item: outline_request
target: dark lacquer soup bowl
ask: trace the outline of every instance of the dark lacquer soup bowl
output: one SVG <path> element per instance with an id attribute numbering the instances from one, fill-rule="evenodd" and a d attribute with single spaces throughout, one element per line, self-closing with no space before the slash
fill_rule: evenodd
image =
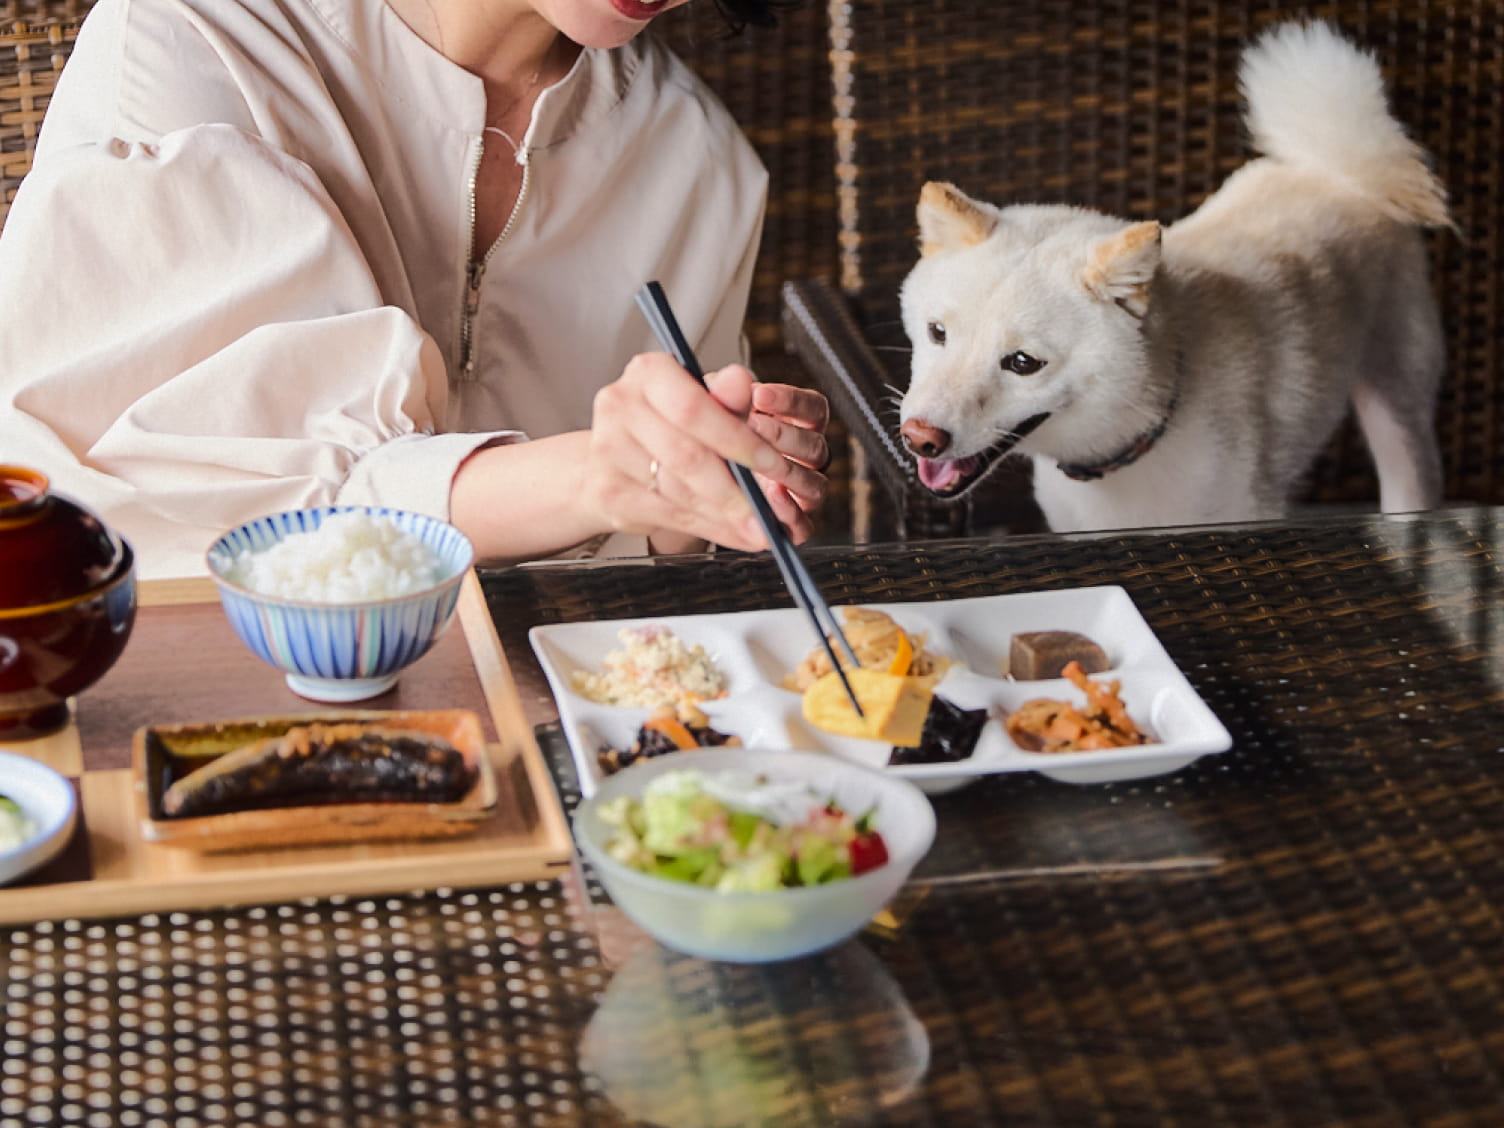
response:
<path id="1" fill-rule="evenodd" d="M 68 698 L 92 686 L 112 667 L 127 643 L 134 621 L 137 597 L 132 548 L 83 506 L 50 491 L 47 476 L 27 468 L 0 464 L 0 740 L 25 739 L 54 732 L 68 724 Z"/>

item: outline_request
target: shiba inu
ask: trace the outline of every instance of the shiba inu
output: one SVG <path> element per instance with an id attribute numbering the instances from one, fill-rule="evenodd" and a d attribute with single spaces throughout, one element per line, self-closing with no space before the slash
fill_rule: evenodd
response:
<path id="1" fill-rule="evenodd" d="M 1051 529 L 1071 531 L 1279 517 L 1351 404 L 1376 465 L 1385 511 L 1429 508 L 1440 501 L 1441 468 L 1433 421 L 1445 350 L 1419 228 L 1450 226 L 1445 195 L 1424 154 L 1390 115 L 1377 63 L 1324 24 L 1276 27 L 1244 53 L 1239 71 L 1247 124 L 1260 156 L 1236 171 L 1197 211 L 1165 228 L 1068 206 L 991 206 L 948 184 L 926 183 L 917 206 L 921 257 L 901 286 L 904 325 L 913 347 L 910 385 L 900 404 L 900 429 L 924 485 L 937 496 L 958 497 L 974 486 L 1010 449 L 1033 458 L 1035 495 Z"/>

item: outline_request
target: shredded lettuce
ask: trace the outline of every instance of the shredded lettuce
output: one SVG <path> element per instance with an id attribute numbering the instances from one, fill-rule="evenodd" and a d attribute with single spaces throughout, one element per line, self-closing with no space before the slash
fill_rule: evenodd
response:
<path id="1" fill-rule="evenodd" d="M 764 892 L 792 886 L 820 885 L 852 876 L 851 843 L 862 828 L 834 804 L 798 781 L 770 781 L 748 772 L 703 773 L 693 769 L 682 769 L 657 775 L 644 789 L 641 800 L 621 796 L 600 805 L 599 816 L 613 831 L 606 850 L 617 861 L 656 876 L 730 892 Z"/>

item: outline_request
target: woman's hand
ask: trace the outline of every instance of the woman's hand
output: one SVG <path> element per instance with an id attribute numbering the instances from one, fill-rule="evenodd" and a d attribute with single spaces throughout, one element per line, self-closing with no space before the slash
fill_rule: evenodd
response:
<path id="1" fill-rule="evenodd" d="M 820 394 L 781 385 L 757 385 L 749 369 L 734 365 L 708 376 L 710 395 L 668 355 L 655 353 L 635 357 L 619 379 L 597 393 L 583 483 L 584 501 L 610 529 L 650 534 L 658 548 L 681 547 L 689 537 L 747 550 L 767 548 L 759 523 L 724 462 L 729 458 L 756 472 L 775 512 L 797 542 L 807 539 L 813 529 L 806 513 L 824 498 L 826 479 L 815 467 L 827 459 L 822 429 L 829 413 Z"/>
<path id="2" fill-rule="evenodd" d="M 648 535 L 655 552 L 693 551 L 707 541 L 750 551 L 768 547 L 760 524 L 725 463 L 728 458 L 752 468 L 778 516 L 796 541 L 806 540 L 812 531 L 807 512 L 826 495 L 824 426 L 828 412 L 820 394 L 783 385 L 758 385 L 745 367 L 732 366 L 709 376 L 710 395 L 666 353 L 635 357 L 620 378 L 597 393 L 591 429 L 479 449 L 463 461 L 450 489 L 450 518 L 471 537 L 482 559 L 534 559 L 613 530 Z"/>

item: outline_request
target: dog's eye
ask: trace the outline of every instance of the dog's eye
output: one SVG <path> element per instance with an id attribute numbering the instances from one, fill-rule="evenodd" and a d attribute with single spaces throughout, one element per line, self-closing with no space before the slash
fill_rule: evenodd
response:
<path id="1" fill-rule="evenodd" d="M 1046 362 L 1022 351 L 1015 351 L 1002 358 L 1000 364 L 1003 369 L 1020 375 L 1032 375 L 1044 367 Z"/>
<path id="2" fill-rule="evenodd" d="M 944 345 L 946 341 L 946 331 L 944 326 L 937 322 L 929 322 L 927 326 L 928 334 L 931 341 L 938 345 Z"/>

